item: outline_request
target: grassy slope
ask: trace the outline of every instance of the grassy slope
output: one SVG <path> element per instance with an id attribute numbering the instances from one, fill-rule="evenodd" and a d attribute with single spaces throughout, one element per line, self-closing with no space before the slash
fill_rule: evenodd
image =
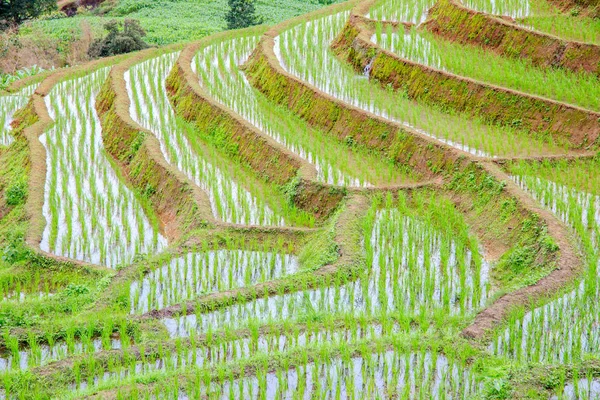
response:
<path id="1" fill-rule="evenodd" d="M 222 30 L 226 28 L 225 16 L 228 9 L 228 0 L 121 0 L 109 1 L 95 10 L 74 17 L 49 20 L 37 20 L 26 23 L 21 30 L 21 35 L 31 37 L 45 36 L 59 40 L 59 49 L 63 51 L 67 50 L 71 41 L 81 35 L 81 23 L 85 21 L 89 23 L 96 36 L 102 34 L 102 24 L 111 19 L 138 19 L 147 32 L 146 40 L 153 45 L 163 45 L 185 41 L 191 41 Z M 257 14 L 264 17 L 264 23 L 272 24 L 312 11 L 323 6 L 318 2 L 323 0 L 256 0 Z"/>

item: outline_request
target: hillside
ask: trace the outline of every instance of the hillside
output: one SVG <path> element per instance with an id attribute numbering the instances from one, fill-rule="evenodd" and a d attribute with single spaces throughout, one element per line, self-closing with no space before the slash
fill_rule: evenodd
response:
<path id="1" fill-rule="evenodd" d="M 23 59 L 16 69 L 36 64 L 42 68 L 59 67 L 81 61 L 85 56 L 86 47 L 93 37 L 100 37 L 104 34 L 103 25 L 110 20 L 122 21 L 127 18 L 139 20 L 147 34 L 146 39 L 149 44 L 159 46 L 182 42 L 189 42 L 226 29 L 225 15 L 228 9 L 227 0 L 106 0 L 93 7 L 80 7 L 78 13 L 70 18 L 60 11 L 25 23 L 20 28 L 19 34 L 11 39 L 4 38 L 6 48 L 9 42 L 17 40 L 21 43 L 20 55 Z M 266 24 L 273 24 L 317 9 L 331 0 L 262 0 L 256 2 L 257 14 L 263 17 Z M 12 63 L 0 60 L 0 67 L 4 66 L 5 72 L 12 73 Z M 28 60 L 24 54 L 31 54 Z M 5 53 L 4 57 L 14 56 Z"/>
<path id="2" fill-rule="evenodd" d="M 256 398 L 271 399 L 317 398 L 322 399 L 600 399 L 600 300 L 598 263 L 600 259 L 600 102 L 600 2 L 587 0 L 351 0 L 292 17 L 304 9 L 291 7 L 271 16 L 276 23 L 227 32 L 214 20 L 215 32 L 186 34 L 185 16 L 180 33 L 160 39 L 170 44 L 46 72 L 15 81 L 2 96 L 0 155 L 0 399 Z M 127 12 L 140 19 L 158 45 L 161 28 L 142 16 L 150 8 Z M 182 10 L 182 2 L 139 2 L 160 5 Z M 108 15 L 130 3 L 120 2 Z M 39 20 L 30 25 L 48 29 Z"/>

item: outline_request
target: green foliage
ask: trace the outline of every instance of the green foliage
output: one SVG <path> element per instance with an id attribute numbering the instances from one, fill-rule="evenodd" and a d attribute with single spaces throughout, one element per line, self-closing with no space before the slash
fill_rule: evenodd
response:
<path id="1" fill-rule="evenodd" d="M 82 295 L 88 294 L 90 292 L 89 288 L 84 285 L 70 284 L 66 287 L 64 294 L 68 297 L 76 297 Z"/>
<path id="2" fill-rule="evenodd" d="M 223 129 L 217 128 L 209 130 L 207 139 L 210 139 L 210 142 L 217 148 L 222 149 L 224 153 L 232 157 L 238 156 L 239 152 L 239 145 L 231 141 L 229 132 Z"/>
<path id="3" fill-rule="evenodd" d="M 148 44 L 142 39 L 146 34 L 140 24 L 137 20 L 126 19 L 122 22 L 112 20 L 104 25 L 105 30 L 108 32 L 107 36 L 101 39 L 97 39 L 93 42 L 88 51 L 89 56 L 93 58 L 105 57 L 132 52 L 148 48 Z"/>
<path id="4" fill-rule="evenodd" d="M 150 9 L 155 8 L 158 6 L 164 6 L 164 3 L 160 1 L 150 0 L 127 0 L 125 1 L 120 1 L 116 7 L 112 10 L 112 14 L 116 16 L 126 16 L 132 13 L 137 12 L 144 9 Z"/>
<path id="5" fill-rule="evenodd" d="M 494 177 L 477 169 L 477 167 L 471 165 L 469 167 L 459 171 L 454 174 L 448 186 L 452 190 L 465 191 L 477 194 L 475 205 L 478 207 L 484 206 L 499 195 L 506 185 L 506 182 L 496 180 Z"/>
<path id="6" fill-rule="evenodd" d="M 511 391 L 510 388 L 510 384 L 506 380 L 502 379 L 497 379 L 487 384 L 486 390 L 486 399 L 502 400 L 510 398 Z"/>
<path id="7" fill-rule="evenodd" d="M 282 187 L 282 191 L 284 194 L 286 198 L 289 203 L 293 203 L 295 199 L 298 192 L 299 187 L 301 183 L 301 179 L 298 175 L 291 180 L 289 181 L 284 185 Z"/>
<path id="8" fill-rule="evenodd" d="M 18 24 L 24 21 L 40 16 L 41 14 L 55 10 L 57 6 L 55 0 L 5 0 L 0 3 L 0 29 L 5 29 Z"/>
<path id="9" fill-rule="evenodd" d="M 23 79 L 27 77 L 36 75 L 44 71 L 44 69 L 37 66 L 38 65 L 33 65 L 32 67 L 26 68 L 21 69 L 12 74 L 0 74 L 0 90 L 6 90 L 9 86 L 9 85 L 18 80 Z"/>
<path id="10" fill-rule="evenodd" d="M 498 269 L 510 271 L 512 274 L 517 275 L 530 268 L 535 260 L 536 254 L 535 248 L 531 246 L 518 246 L 510 251 L 507 257 L 498 265 Z"/>
<path id="11" fill-rule="evenodd" d="M 163 0 L 119 0 L 114 7 L 110 7 L 111 2 L 107 1 L 89 13 L 82 13 L 70 18 L 47 20 L 34 20 L 22 26 L 18 36 L 33 38 L 45 37 L 57 40 L 59 52 L 68 52 L 72 42 L 82 35 L 82 23 L 89 25 L 96 36 L 102 35 L 104 24 L 111 19 L 122 21 L 127 18 L 139 20 L 146 33 L 145 41 L 153 45 L 166 45 L 179 42 L 196 40 L 227 28 L 225 17 L 229 9 L 227 0 L 197 1 Z M 266 24 L 274 24 L 298 15 L 313 11 L 322 6 L 317 0 L 271 0 L 264 2 L 256 3 L 257 14 L 263 16 Z"/>
<path id="12" fill-rule="evenodd" d="M 148 183 L 142 191 L 141 194 L 145 199 L 150 199 L 155 193 L 156 195 L 156 187 Z"/>
<path id="13" fill-rule="evenodd" d="M 5 193 L 6 203 L 11 206 L 15 206 L 24 203 L 25 199 L 27 195 L 27 182 L 21 180 L 8 187 Z"/>
<path id="14" fill-rule="evenodd" d="M 44 14 L 39 17 L 38 20 L 53 20 L 67 18 L 67 16 L 64 12 L 56 10 L 49 13 Z"/>
<path id="15" fill-rule="evenodd" d="M 230 8 L 225 18 L 227 22 L 227 29 L 239 29 L 261 24 L 264 20 L 263 18 L 256 15 L 254 0 L 229 0 L 228 3 Z"/>
<path id="16" fill-rule="evenodd" d="M 550 270 L 554 268 L 553 256 L 559 251 L 559 247 L 548 233 L 545 227 L 541 225 L 538 216 L 533 216 L 535 217 L 524 220 L 521 226 L 521 233 L 519 237 L 519 243 L 506 253 L 497 264 L 494 270 L 494 274 L 496 279 L 504 283 L 507 287 L 510 286 L 534 283 Z"/>
<path id="17" fill-rule="evenodd" d="M 14 264 L 26 259 L 31 255 L 31 251 L 25 247 L 22 238 L 15 238 L 9 242 L 2 251 L 2 260 L 10 264 Z"/>

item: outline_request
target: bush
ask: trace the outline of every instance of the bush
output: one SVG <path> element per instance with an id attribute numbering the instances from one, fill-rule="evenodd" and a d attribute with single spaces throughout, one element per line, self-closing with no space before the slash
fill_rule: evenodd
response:
<path id="1" fill-rule="evenodd" d="M 263 18 L 256 15 L 254 0 L 230 0 L 228 2 L 230 9 L 226 16 L 227 25 L 228 29 L 237 29 L 249 27 L 263 23 Z"/>
<path id="2" fill-rule="evenodd" d="M 14 184 L 7 188 L 5 195 L 7 204 L 11 206 L 15 206 L 23 203 L 26 197 L 27 193 L 27 184 L 21 181 Z"/>
<path id="3" fill-rule="evenodd" d="M 92 58 L 106 57 L 141 50 L 149 47 L 143 38 L 146 34 L 137 20 L 126 19 L 122 22 L 112 20 L 103 26 L 108 32 L 107 36 L 101 39 L 95 40 L 91 45 L 88 51 L 88 55 Z"/>
<path id="4" fill-rule="evenodd" d="M 55 0 L 14 0 L 10 1 L 4 1 L 0 2 L 0 30 L 4 30 L 19 24 L 24 21 L 32 19 L 49 12 L 56 10 L 57 4 Z"/>

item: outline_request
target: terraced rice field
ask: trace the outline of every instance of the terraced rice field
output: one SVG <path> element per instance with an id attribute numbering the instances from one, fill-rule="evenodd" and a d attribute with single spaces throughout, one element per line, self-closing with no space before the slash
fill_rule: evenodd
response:
<path id="1" fill-rule="evenodd" d="M 267 399 L 600 399 L 600 187 L 598 149 L 600 130 L 600 83 L 595 72 L 532 61 L 531 52 L 541 52 L 554 40 L 594 42 L 594 5 L 576 1 L 448 0 L 350 0 L 270 27 L 260 26 L 218 34 L 192 43 L 152 49 L 53 72 L 14 83 L 0 98 L 0 191 L 0 399 L 254 398 Z M 522 29 L 551 41 L 529 42 L 531 53 L 506 54 L 489 44 L 449 35 L 440 25 L 471 29 L 472 18 L 504 18 L 494 29 Z M 568 56 L 581 65 L 591 64 L 592 51 Z"/>

